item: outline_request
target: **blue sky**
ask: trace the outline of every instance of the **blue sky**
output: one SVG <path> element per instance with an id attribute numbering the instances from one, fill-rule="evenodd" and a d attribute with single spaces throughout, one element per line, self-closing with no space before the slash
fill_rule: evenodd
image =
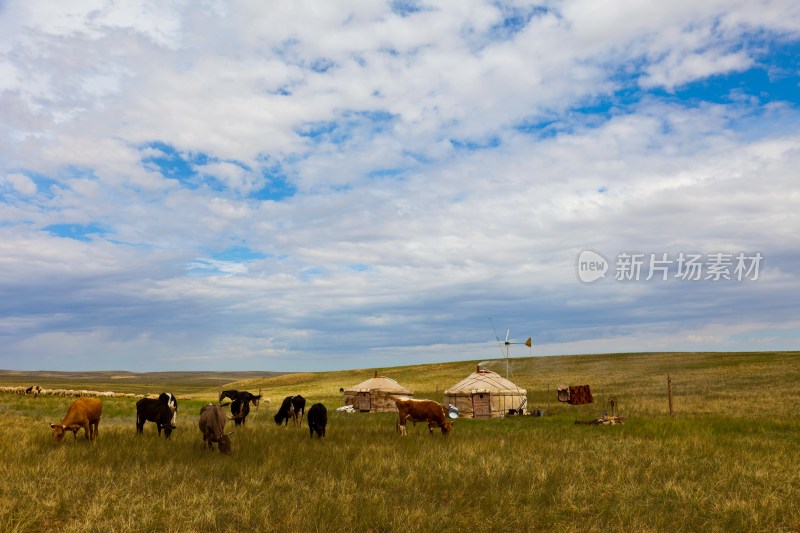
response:
<path id="1" fill-rule="evenodd" d="M 531 350 L 518 346 L 518 356 L 639 351 L 797 349 L 800 338 L 798 232 L 800 143 L 800 5 L 787 1 L 642 2 L 638 1 L 494 2 L 294 2 L 264 7 L 262 2 L 167 2 L 120 5 L 98 0 L 61 5 L 35 0 L 0 2 L 0 368 L 74 370 L 325 370 L 496 358 L 500 353 L 489 317 L 502 335 L 535 339 Z M 581 277 L 579 255 L 589 249 L 607 262 L 606 276 L 589 282 Z M 733 263 L 711 265 L 717 257 L 760 258 L 757 273 L 737 280 Z M 681 279 L 678 258 L 696 254 L 704 269 L 699 280 Z M 621 276 L 621 257 L 643 257 L 641 279 Z M 649 267 L 667 264 L 667 278 L 647 276 Z M 727 269 L 720 280 L 711 269 Z"/>

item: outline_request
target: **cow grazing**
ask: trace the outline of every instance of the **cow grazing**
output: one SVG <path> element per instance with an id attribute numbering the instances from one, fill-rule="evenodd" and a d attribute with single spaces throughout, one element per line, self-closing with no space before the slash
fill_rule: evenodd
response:
<path id="1" fill-rule="evenodd" d="M 247 391 L 227 390 L 220 393 L 219 401 L 221 402 L 226 397 L 234 401 L 238 399 L 251 402 L 254 406 L 258 406 L 259 400 L 261 400 L 262 396 L 261 394 L 255 395 Z"/>
<path id="2" fill-rule="evenodd" d="M 315 431 L 320 439 L 325 437 L 327 421 L 327 410 L 324 405 L 320 403 L 316 403 L 310 407 L 307 419 L 310 432 L 310 438 L 313 438 Z"/>
<path id="3" fill-rule="evenodd" d="M 102 411 L 102 403 L 99 399 L 93 398 L 78 398 L 71 403 L 65 416 L 60 423 L 55 423 L 51 424 L 53 438 L 56 442 L 60 442 L 63 438 L 66 431 L 72 431 L 75 441 L 77 438 L 77 432 L 80 428 L 84 428 L 86 440 L 89 441 L 96 439 L 98 435 L 98 427 Z"/>
<path id="4" fill-rule="evenodd" d="M 231 418 L 234 422 L 236 426 L 245 425 L 246 419 L 250 412 L 250 402 L 237 399 L 231 403 Z"/>
<path id="5" fill-rule="evenodd" d="M 213 450 L 213 443 L 218 443 L 218 448 L 221 453 L 227 454 L 231 452 L 231 441 L 229 435 L 233 432 L 224 433 L 227 417 L 221 406 L 213 404 L 209 404 L 200 409 L 199 428 L 203 435 L 204 446 Z"/>
<path id="6" fill-rule="evenodd" d="M 280 426 L 282 423 L 288 426 L 288 422 L 290 418 L 293 420 L 296 427 L 300 427 L 302 423 L 302 419 L 304 414 L 306 401 L 301 395 L 296 395 L 294 396 L 288 396 L 284 399 L 280 408 L 274 417 L 276 424 Z"/>
<path id="7" fill-rule="evenodd" d="M 168 440 L 174 427 L 172 423 L 174 413 L 167 403 L 159 399 L 144 398 L 137 401 L 136 406 L 137 414 L 136 423 L 137 433 L 143 433 L 143 429 L 146 421 L 150 421 L 156 424 L 159 436 L 161 435 L 161 431 L 164 430 L 165 436 Z"/>
<path id="8" fill-rule="evenodd" d="M 262 394 L 256 395 L 246 391 L 226 390 L 221 393 L 219 398 L 220 402 L 226 397 L 232 399 L 231 408 L 231 413 L 236 426 L 244 425 L 247 417 L 250 411 L 250 403 L 257 407 L 262 397 Z"/>
<path id="9" fill-rule="evenodd" d="M 172 413 L 170 421 L 172 428 L 177 428 L 176 424 L 177 416 L 178 405 L 177 400 L 173 394 L 166 392 L 162 392 L 159 396 L 159 401 L 160 401 L 168 406 Z"/>
<path id="10" fill-rule="evenodd" d="M 407 435 L 406 428 L 406 421 L 410 420 L 413 422 L 426 422 L 431 433 L 434 427 L 439 427 L 443 435 L 447 435 L 450 431 L 452 427 L 452 423 L 447 419 L 444 408 L 438 403 L 432 400 L 400 399 L 395 399 L 395 403 L 398 410 L 399 419 L 396 427 L 401 435 Z"/>

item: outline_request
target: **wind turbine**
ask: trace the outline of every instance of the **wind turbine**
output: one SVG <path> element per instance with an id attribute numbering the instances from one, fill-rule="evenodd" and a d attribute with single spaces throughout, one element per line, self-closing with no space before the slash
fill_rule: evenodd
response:
<path id="1" fill-rule="evenodd" d="M 491 316 L 489 319 L 492 325 L 496 338 L 501 350 L 501 353 L 505 356 L 506 360 L 506 378 L 509 379 L 509 348 L 511 344 L 519 345 L 523 344 L 530 348 L 532 345 L 532 340 L 530 337 L 524 342 L 517 342 L 509 341 L 510 329 L 507 329 L 505 340 L 501 341 L 494 326 Z M 505 347 L 505 351 L 503 354 L 503 347 Z"/>

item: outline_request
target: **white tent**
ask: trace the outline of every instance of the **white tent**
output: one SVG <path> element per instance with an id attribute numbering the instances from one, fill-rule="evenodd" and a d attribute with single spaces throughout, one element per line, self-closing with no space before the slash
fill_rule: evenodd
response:
<path id="1" fill-rule="evenodd" d="M 459 412 L 459 417 L 474 418 L 504 417 L 512 410 L 524 412 L 527 405 L 527 391 L 518 386 L 495 372 L 478 368 L 477 370 L 461 381 L 445 391 L 444 396 L 444 407 L 450 404 L 455 405 Z"/>
<path id="2" fill-rule="evenodd" d="M 360 383 L 344 391 L 344 405 L 351 405 L 361 412 L 396 412 L 397 409 L 393 398 L 409 399 L 413 396 L 412 392 L 398 383 L 392 378 L 380 376 L 376 373 L 374 377 Z"/>

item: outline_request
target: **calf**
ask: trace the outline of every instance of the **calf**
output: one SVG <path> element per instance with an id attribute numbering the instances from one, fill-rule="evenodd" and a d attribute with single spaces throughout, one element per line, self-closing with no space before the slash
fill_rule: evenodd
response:
<path id="1" fill-rule="evenodd" d="M 327 421 L 327 410 L 324 405 L 320 403 L 317 403 L 311 406 L 307 419 L 310 432 L 310 438 L 313 438 L 315 431 L 320 439 L 325 437 Z"/>
<path id="2" fill-rule="evenodd" d="M 224 433 L 225 424 L 228 419 L 223 409 L 219 405 L 209 404 L 200 409 L 199 428 L 203 435 L 204 446 L 212 450 L 214 442 L 218 443 L 218 448 L 221 453 L 227 454 L 231 452 L 231 443 L 229 435 L 233 432 Z"/>
<path id="3" fill-rule="evenodd" d="M 397 425 L 397 429 L 401 435 L 407 435 L 406 428 L 406 421 L 410 420 L 413 422 L 426 422 L 431 433 L 434 427 L 439 427 L 443 435 L 447 435 L 450 431 L 452 427 L 452 423 L 447 419 L 444 408 L 437 402 L 430 400 L 419 400 L 411 399 L 407 400 L 399 399 L 395 399 L 395 403 L 398 410 L 399 417 Z"/>
<path id="4" fill-rule="evenodd" d="M 173 427 L 172 421 L 174 413 L 171 409 L 168 404 L 159 399 L 155 399 L 143 398 L 136 402 L 137 417 L 136 422 L 137 433 L 143 433 L 143 428 L 147 420 L 156 423 L 159 437 L 163 428 L 166 439 L 170 438 Z"/>
<path id="5" fill-rule="evenodd" d="M 300 427 L 304 413 L 306 401 L 301 395 L 297 395 L 293 396 L 288 396 L 284 399 L 280 408 L 274 417 L 276 424 L 280 426 L 282 423 L 288 426 L 289 419 L 292 418 L 296 427 Z"/>
<path id="6" fill-rule="evenodd" d="M 75 441 L 77 438 L 77 432 L 80 428 L 84 428 L 86 440 L 89 441 L 96 439 L 98 435 L 98 427 L 102 411 L 102 403 L 99 399 L 93 398 L 78 398 L 71 403 L 65 416 L 60 423 L 56 423 L 50 424 L 55 442 L 60 442 L 63 438 L 66 431 L 72 431 Z"/>

